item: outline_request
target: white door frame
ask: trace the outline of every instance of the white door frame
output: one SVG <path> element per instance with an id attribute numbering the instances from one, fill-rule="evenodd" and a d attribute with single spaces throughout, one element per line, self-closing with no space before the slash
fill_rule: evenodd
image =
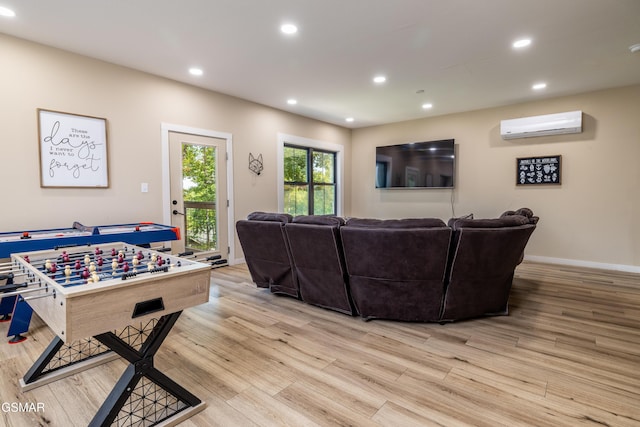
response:
<path id="1" fill-rule="evenodd" d="M 169 156 L 169 132 L 176 132 L 201 136 L 218 138 L 226 140 L 226 144 L 227 160 L 226 164 L 227 182 L 227 195 L 229 203 L 227 208 L 228 228 L 227 232 L 229 245 L 228 262 L 230 265 L 235 263 L 235 227 L 233 181 L 233 163 L 232 140 L 232 134 L 228 133 L 167 123 L 161 123 L 162 177 L 163 224 L 171 224 L 170 185 Z"/>

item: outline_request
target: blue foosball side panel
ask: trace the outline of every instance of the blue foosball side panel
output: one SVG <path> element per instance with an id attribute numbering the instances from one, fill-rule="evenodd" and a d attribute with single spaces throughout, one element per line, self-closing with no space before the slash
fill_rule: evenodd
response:
<path id="1" fill-rule="evenodd" d="M 33 312 L 32 308 L 28 304 L 20 295 L 16 300 L 11 321 L 7 335 L 9 337 L 13 337 L 8 341 L 11 343 L 16 343 L 24 341 L 27 338 L 22 336 L 22 334 L 27 332 L 29 327 Z"/>
<path id="2" fill-rule="evenodd" d="M 13 312 L 15 304 L 16 295 L 8 297 L 3 297 L 0 301 L 0 317 L 2 321 L 8 321 L 10 317 Z"/>
<path id="3" fill-rule="evenodd" d="M 0 258 L 8 258 L 14 253 L 28 252 L 51 249 L 68 246 L 94 245 L 115 242 L 124 242 L 134 245 L 138 245 L 166 241 L 180 240 L 180 232 L 179 228 L 160 224 L 143 222 L 139 223 L 109 225 L 88 227 L 75 222 L 72 228 L 33 230 L 18 232 L 8 232 L 0 233 Z"/>

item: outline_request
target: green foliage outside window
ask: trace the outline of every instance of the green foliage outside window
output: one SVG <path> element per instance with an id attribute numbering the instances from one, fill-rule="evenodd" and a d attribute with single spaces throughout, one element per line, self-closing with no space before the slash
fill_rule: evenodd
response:
<path id="1" fill-rule="evenodd" d="M 295 216 L 298 215 L 307 215 L 309 212 L 308 187 L 307 150 L 295 147 L 284 146 L 284 179 L 285 183 L 284 192 L 284 208 L 285 212 Z"/>
<path id="2" fill-rule="evenodd" d="M 307 167 L 307 149 L 285 146 L 284 149 L 284 178 L 285 182 L 307 182 L 308 178 Z"/>
<path id="3" fill-rule="evenodd" d="M 314 183 L 334 184 L 334 173 L 335 153 L 330 153 L 313 151 L 313 179 Z"/>
<path id="4" fill-rule="evenodd" d="M 292 215 L 306 215 L 310 213 L 311 206 L 314 215 L 335 214 L 335 153 L 326 152 L 305 148 L 289 146 L 284 146 L 284 211 Z M 311 167 L 311 174 L 308 172 Z"/>
<path id="5" fill-rule="evenodd" d="M 182 151 L 183 175 L 183 197 L 186 217 L 185 221 L 186 229 L 185 244 L 189 249 L 206 250 L 212 250 L 217 247 L 216 208 L 216 154 L 215 147 L 200 145 L 183 144 Z"/>

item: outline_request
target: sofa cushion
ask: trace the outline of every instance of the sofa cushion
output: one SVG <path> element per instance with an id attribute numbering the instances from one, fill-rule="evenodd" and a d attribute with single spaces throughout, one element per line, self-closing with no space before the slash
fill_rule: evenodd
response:
<path id="1" fill-rule="evenodd" d="M 447 225 L 447 226 L 452 227 L 453 227 L 453 225 L 457 220 L 468 219 L 474 219 L 474 214 L 472 213 L 458 217 L 453 217 L 448 220 Z"/>
<path id="2" fill-rule="evenodd" d="M 503 218 L 509 216 L 518 215 L 526 217 L 531 224 L 537 224 L 539 217 L 534 215 L 532 210 L 528 208 L 524 207 L 515 211 L 509 210 L 504 212 L 499 218 Z"/>
<path id="3" fill-rule="evenodd" d="M 293 217 L 289 214 L 283 213 L 274 213 L 258 212 L 254 212 L 249 214 L 247 218 L 248 220 L 261 221 L 270 221 L 286 223 L 290 223 Z"/>
<path id="4" fill-rule="evenodd" d="M 466 227 L 471 228 L 496 228 L 511 227 L 529 224 L 529 219 L 520 215 L 509 215 L 500 218 L 490 219 L 463 219 L 455 221 L 452 226 L 455 229 Z"/>
<path id="5" fill-rule="evenodd" d="M 345 224 L 345 220 L 341 217 L 326 215 L 301 215 L 293 218 L 292 222 L 299 224 L 323 225 L 332 226 L 341 226 Z"/>
<path id="6" fill-rule="evenodd" d="M 379 219 L 357 218 L 350 218 L 346 221 L 346 225 L 351 227 L 370 228 L 386 228 L 399 229 L 444 227 L 447 225 L 440 219 L 434 218 L 418 218 L 396 219 L 385 219 L 387 220 Z"/>

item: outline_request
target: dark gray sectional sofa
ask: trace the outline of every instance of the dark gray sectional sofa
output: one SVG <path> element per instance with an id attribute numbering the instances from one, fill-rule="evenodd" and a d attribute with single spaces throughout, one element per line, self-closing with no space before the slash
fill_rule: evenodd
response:
<path id="1" fill-rule="evenodd" d="M 539 220 L 530 209 L 524 208 L 515 211 L 509 211 L 494 219 L 452 218 L 446 225 L 442 220 L 433 218 L 399 219 L 388 220 L 353 218 L 345 219 L 332 216 L 292 216 L 285 214 L 255 212 L 235 224 L 252 279 L 258 287 L 269 288 L 273 293 L 291 296 L 311 304 L 351 315 L 359 315 L 365 319 L 385 319 L 422 322 L 446 322 L 484 316 L 507 314 L 509 296 L 515 268 L 522 260 L 525 247 Z"/>

